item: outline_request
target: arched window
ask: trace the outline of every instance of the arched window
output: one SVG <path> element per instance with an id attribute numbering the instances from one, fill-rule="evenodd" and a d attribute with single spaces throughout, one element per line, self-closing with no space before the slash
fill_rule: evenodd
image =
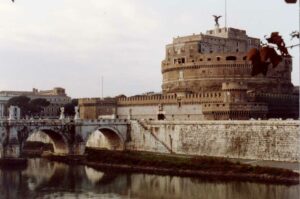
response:
<path id="1" fill-rule="evenodd" d="M 236 56 L 228 56 L 227 55 L 226 60 L 231 60 L 235 61 L 237 59 Z"/>

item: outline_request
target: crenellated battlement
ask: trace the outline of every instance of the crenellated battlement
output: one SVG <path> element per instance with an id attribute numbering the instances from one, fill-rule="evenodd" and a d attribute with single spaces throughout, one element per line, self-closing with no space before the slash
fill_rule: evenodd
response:
<path id="1" fill-rule="evenodd" d="M 177 96 L 176 94 L 168 95 L 147 96 L 142 96 L 123 98 L 119 98 L 117 104 L 120 106 L 140 105 L 144 105 L 165 104 L 176 104 L 179 102 L 183 104 L 195 104 L 193 103 L 199 104 L 209 102 L 222 102 L 224 98 L 224 93 L 222 92 L 204 92 L 202 93 L 196 93 L 186 94 L 183 96 Z"/>

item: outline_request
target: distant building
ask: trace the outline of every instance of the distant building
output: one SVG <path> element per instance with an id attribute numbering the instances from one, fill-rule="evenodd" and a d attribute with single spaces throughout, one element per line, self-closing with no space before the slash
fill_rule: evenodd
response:
<path id="1" fill-rule="evenodd" d="M 113 115 L 117 118 L 146 119 L 189 120 L 224 120 L 233 119 L 240 120 L 254 118 L 259 118 L 263 119 L 272 118 L 292 118 L 297 119 L 299 116 L 299 87 L 294 87 L 291 81 L 292 63 L 292 56 L 283 56 L 281 62 L 275 67 L 269 66 L 266 76 L 259 74 L 255 76 L 250 75 L 253 68 L 252 62 L 247 60 L 247 53 L 250 49 L 255 48 L 260 49 L 260 39 L 247 36 L 246 30 L 241 30 L 233 28 L 220 28 L 217 24 L 215 29 L 209 30 L 204 34 L 195 34 L 188 36 L 174 38 L 172 43 L 166 46 L 166 57 L 162 62 L 161 69 L 163 78 L 161 94 L 151 94 L 138 95 L 131 97 L 120 96 L 109 100 L 96 98 L 92 99 L 83 99 L 79 100 L 79 104 L 82 118 L 87 119 L 105 118 L 109 115 Z"/>
<path id="2" fill-rule="evenodd" d="M 9 98 L 8 97 L 0 96 L 0 119 L 1 119 L 5 117 L 5 105 Z"/>
<path id="3" fill-rule="evenodd" d="M 50 102 L 49 106 L 45 108 L 41 116 L 43 117 L 50 118 L 57 118 L 59 115 L 60 111 L 60 107 L 62 107 L 66 104 L 71 102 L 71 98 L 67 96 L 67 95 L 64 88 L 60 88 L 58 87 L 51 90 L 44 90 L 38 91 L 38 89 L 33 88 L 33 90 L 31 91 L 0 91 L 0 114 L 1 116 L 1 111 L 2 109 L 2 114 L 4 114 L 4 107 L 8 100 L 13 97 L 20 96 L 26 96 L 30 98 L 31 99 L 41 98 L 45 99 Z"/>

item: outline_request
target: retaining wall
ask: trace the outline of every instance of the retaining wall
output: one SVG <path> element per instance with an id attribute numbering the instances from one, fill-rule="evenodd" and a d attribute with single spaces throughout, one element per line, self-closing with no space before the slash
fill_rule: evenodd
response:
<path id="1" fill-rule="evenodd" d="M 235 158 L 263 160 L 272 160 L 281 161 L 300 162 L 300 121 L 276 120 L 252 120 L 248 121 L 160 121 L 133 121 L 131 124 L 131 141 L 126 148 L 133 150 L 148 151 L 166 153 L 170 153 L 194 155 L 202 155 Z"/>

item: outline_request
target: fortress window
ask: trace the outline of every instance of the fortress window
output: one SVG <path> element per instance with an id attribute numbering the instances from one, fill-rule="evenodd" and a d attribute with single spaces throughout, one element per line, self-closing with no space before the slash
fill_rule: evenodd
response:
<path id="1" fill-rule="evenodd" d="M 164 114 L 158 114 L 157 119 L 160 120 L 165 120 L 166 118 Z"/>
<path id="2" fill-rule="evenodd" d="M 185 58 L 177 58 L 179 59 L 174 59 L 174 64 L 180 64 L 185 63 Z"/>
<path id="3" fill-rule="evenodd" d="M 203 59 L 200 59 L 200 61 L 203 61 Z"/>
<path id="4" fill-rule="evenodd" d="M 210 53 L 213 53 L 213 50 L 210 50 Z"/>
<path id="5" fill-rule="evenodd" d="M 217 61 L 220 61 L 222 59 L 219 57 L 217 57 Z"/>
<path id="6" fill-rule="evenodd" d="M 245 56 L 244 55 L 243 60 L 246 60 L 247 56 Z"/>
<path id="7" fill-rule="evenodd" d="M 211 58 L 208 58 L 207 61 L 211 61 Z"/>
<path id="8" fill-rule="evenodd" d="M 199 43 L 198 46 L 198 52 L 201 53 L 202 53 L 201 43 Z"/>
<path id="9" fill-rule="evenodd" d="M 179 100 L 178 105 L 179 109 L 181 106 L 181 102 Z"/>
<path id="10" fill-rule="evenodd" d="M 228 56 L 227 55 L 226 60 L 236 60 L 237 59 L 236 56 Z"/>

